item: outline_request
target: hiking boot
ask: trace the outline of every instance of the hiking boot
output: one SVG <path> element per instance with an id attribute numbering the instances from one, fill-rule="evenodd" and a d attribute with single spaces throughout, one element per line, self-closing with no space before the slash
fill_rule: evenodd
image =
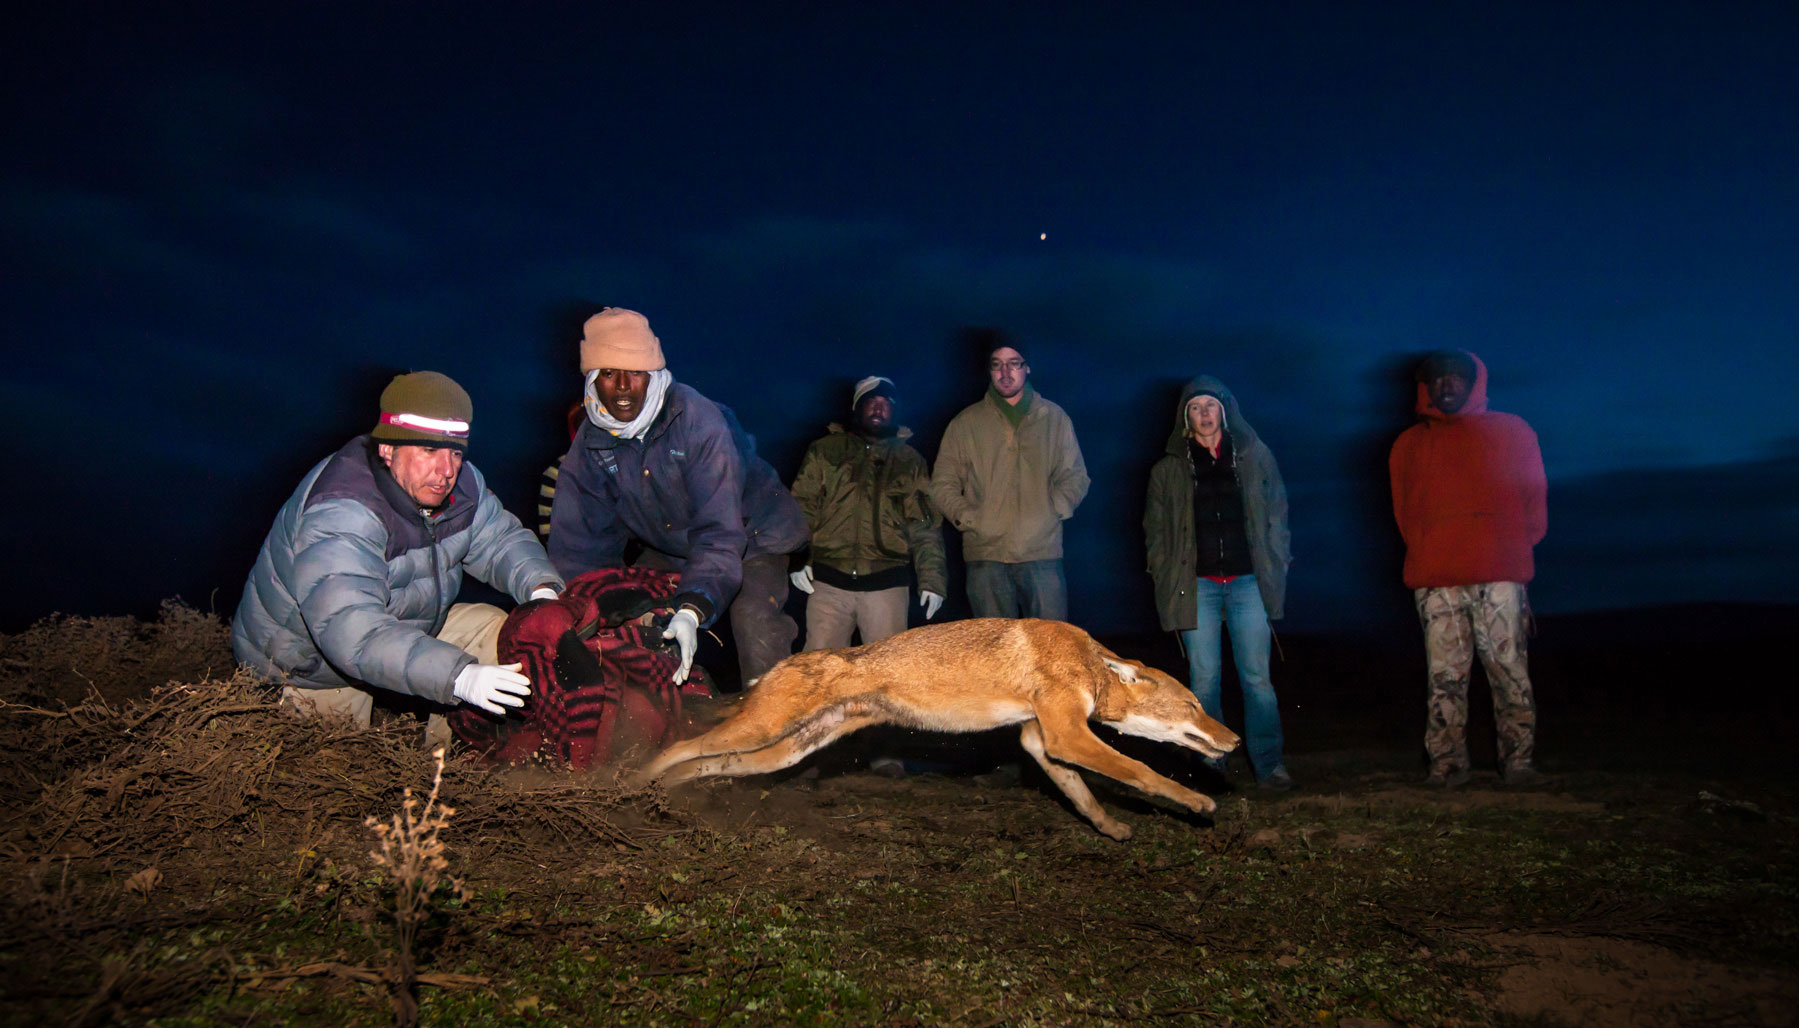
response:
<path id="1" fill-rule="evenodd" d="M 1471 782 L 1472 774 L 1470 770 L 1464 768 L 1446 771 L 1434 771 L 1425 778 L 1423 784 L 1448 790 L 1457 789 Z"/>
<path id="2" fill-rule="evenodd" d="M 1527 765 L 1518 767 L 1508 767 L 1502 771 L 1502 783 L 1509 787 L 1532 787 L 1547 784 L 1549 778 Z"/>
<path id="3" fill-rule="evenodd" d="M 1279 766 L 1258 782 L 1258 788 L 1264 791 L 1277 792 L 1286 792 L 1291 790 L 1296 786 L 1290 774 L 1284 766 Z"/>

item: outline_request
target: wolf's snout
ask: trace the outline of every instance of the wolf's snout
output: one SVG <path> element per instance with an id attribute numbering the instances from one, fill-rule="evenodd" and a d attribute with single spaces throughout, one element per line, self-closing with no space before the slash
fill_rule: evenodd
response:
<path id="1" fill-rule="evenodd" d="M 1234 733 L 1224 732 L 1221 738 L 1191 730 L 1187 735 L 1187 741 L 1190 747 L 1198 750 L 1208 757 L 1213 758 L 1222 757 L 1238 746 L 1241 740 Z"/>

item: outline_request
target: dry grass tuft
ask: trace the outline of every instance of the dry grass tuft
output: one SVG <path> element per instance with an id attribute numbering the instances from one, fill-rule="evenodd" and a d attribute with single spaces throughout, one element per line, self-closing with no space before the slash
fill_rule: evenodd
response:
<path id="1" fill-rule="evenodd" d="M 455 809 L 439 802 L 445 751 L 441 746 L 434 753 L 436 763 L 431 790 L 421 807 L 410 786 L 404 789 L 400 811 L 385 822 L 371 815 L 365 822 L 380 846 L 369 855 L 376 868 L 386 872 L 393 885 L 392 904 L 397 942 L 389 968 L 389 993 L 397 1026 L 409 1028 L 418 1022 L 416 944 L 419 929 L 430 915 L 433 899 L 441 889 L 465 902 L 474 898 L 461 879 L 448 874 L 449 865 L 441 833 Z"/>

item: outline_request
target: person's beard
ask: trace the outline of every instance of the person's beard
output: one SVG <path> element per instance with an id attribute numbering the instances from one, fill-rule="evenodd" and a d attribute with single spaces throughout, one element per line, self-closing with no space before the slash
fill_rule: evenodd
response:
<path id="1" fill-rule="evenodd" d="M 865 437 L 878 439 L 894 437 L 898 431 L 898 425 L 890 419 L 882 425 L 872 426 L 864 419 L 857 417 L 855 421 L 855 427 L 857 432 Z"/>

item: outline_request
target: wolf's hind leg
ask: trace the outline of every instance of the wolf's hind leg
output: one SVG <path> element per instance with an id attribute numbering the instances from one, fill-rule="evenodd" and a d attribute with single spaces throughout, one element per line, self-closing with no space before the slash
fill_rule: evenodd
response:
<path id="1" fill-rule="evenodd" d="M 636 772 L 630 779 L 632 786 L 640 788 L 662 777 L 675 767 L 701 758 L 743 750 L 758 750 L 778 742 L 782 736 L 793 731 L 800 717 L 756 716 L 757 711 L 741 706 L 730 718 L 697 737 L 674 743 Z"/>
<path id="2" fill-rule="evenodd" d="M 1035 720 L 1024 722 L 1021 732 L 1021 743 L 1043 769 L 1083 815 L 1103 834 L 1117 841 L 1126 841 L 1133 835 L 1130 826 L 1111 818 L 1091 793 L 1078 773 L 1071 768 L 1054 762 L 1047 756 L 1040 727 Z"/>
<path id="3" fill-rule="evenodd" d="M 664 783 L 671 786 L 697 777 L 720 776 L 736 777 L 774 772 L 790 766 L 841 737 L 887 719 L 876 713 L 846 714 L 839 710 L 826 710 L 795 731 L 762 748 L 707 754 L 676 764 L 666 775 Z"/>

